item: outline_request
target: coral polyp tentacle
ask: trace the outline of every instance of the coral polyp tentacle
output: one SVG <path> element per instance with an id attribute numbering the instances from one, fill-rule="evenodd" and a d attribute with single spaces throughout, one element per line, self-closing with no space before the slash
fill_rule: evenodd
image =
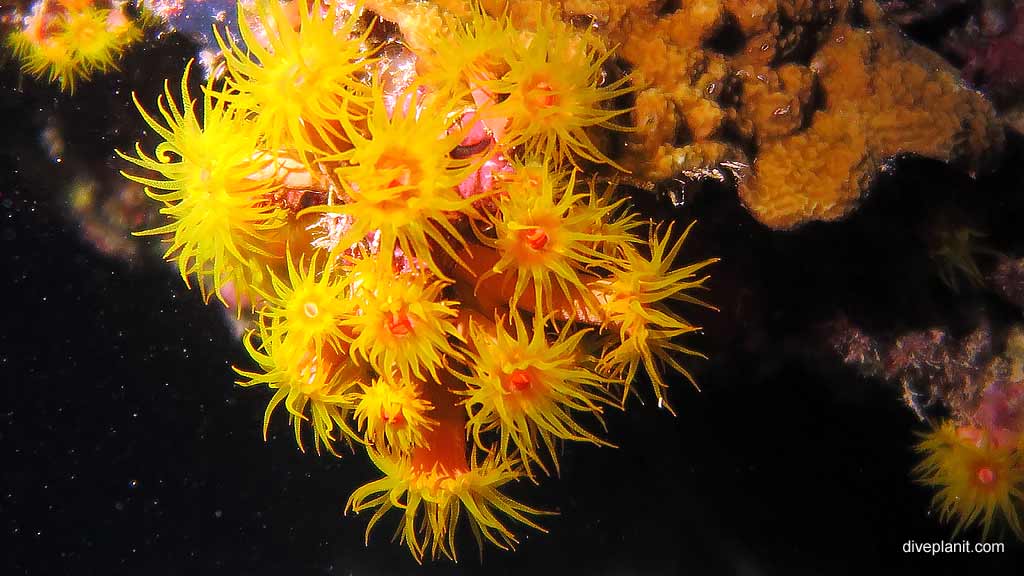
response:
<path id="1" fill-rule="evenodd" d="M 350 414 L 354 407 L 351 391 L 365 379 L 364 373 L 344 356 L 329 348 L 323 348 L 319 355 L 310 347 L 299 347 L 288 341 L 290 336 L 261 320 L 259 327 L 259 345 L 252 343 L 256 331 L 249 331 L 244 340 L 245 348 L 261 368 L 258 372 L 235 368 L 236 372 L 247 380 L 237 381 L 242 386 L 264 385 L 276 390 L 267 407 L 264 419 L 263 436 L 267 437 L 271 415 L 279 404 L 283 403 L 289 415 L 297 445 L 303 450 L 302 422 L 308 422 L 312 429 L 316 450 L 319 454 L 322 445 L 330 453 L 337 455 L 335 444 L 339 441 L 363 441 L 350 424 Z"/>
<path id="2" fill-rule="evenodd" d="M 195 276 L 206 299 L 214 292 L 224 301 L 223 291 L 229 283 L 242 294 L 250 294 L 252 285 L 262 281 L 264 274 L 261 258 L 270 256 L 277 239 L 274 231 L 286 225 L 286 216 L 268 197 L 278 186 L 273 177 L 266 175 L 270 160 L 256 153 L 260 136 L 254 125 L 224 101 L 214 98 L 209 91 L 203 95 L 201 117 L 187 85 L 191 63 L 186 68 L 181 81 L 181 105 L 177 101 L 167 82 L 158 103 L 159 119 L 149 114 L 136 98 L 135 103 L 146 122 L 164 141 L 157 145 L 153 156 L 147 155 L 137 143 L 134 156 L 118 152 L 122 158 L 144 169 L 161 174 L 162 180 L 121 172 L 124 176 L 146 186 L 148 196 L 165 205 L 160 211 L 171 221 L 163 226 L 135 233 L 141 235 L 172 235 L 165 257 L 176 260 L 181 277 L 188 283 L 190 276 Z"/>
<path id="3" fill-rule="evenodd" d="M 492 17 L 476 4 L 471 7 L 469 17 L 463 18 L 448 14 L 443 28 L 432 30 L 428 51 L 423 55 L 423 79 L 442 90 L 458 93 L 465 90 L 480 89 L 483 83 L 496 78 L 500 78 L 509 70 L 508 59 L 515 49 L 516 44 L 524 39 L 526 33 L 515 28 L 507 15 Z"/>
<path id="4" fill-rule="evenodd" d="M 282 279 L 271 273 L 272 293 L 263 293 L 264 304 L 259 313 L 268 320 L 267 324 L 288 337 L 288 344 L 303 349 L 312 347 L 314 354 L 318 356 L 322 353 L 325 344 L 337 351 L 344 351 L 346 336 L 341 325 L 342 320 L 353 312 L 353 305 L 345 282 L 319 253 L 314 253 L 308 264 L 301 259 L 296 267 L 291 251 L 287 251 L 287 277 Z"/>
<path id="5" fill-rule="evenodd" d="M 672 410 L 663 393 L 668 387 L 658 363 L 664 363 L 696 386 L 693 375 L 675 358 L 674 353 L 704 358 L 702 353 L 676 343 L 678 337 L 701 330 L 667 306 L 671 300 L 709 308 L 713 307 L 687 292 L 702 289 L 709 276 L 699 274 L 703 269 L 718 260 L 714 258 L 675 268 L 673 263 L 695 222 L 691 224 L 669 249 L 672 225 L 660 239 L 655 225 L 650 226 L 649 255 L 645 256 L 631 245 L 622 245 L 626 264 L 612 272 L 612 278 L 598 281 L 593 286 L 603 303 L 603 328 L 608 333 L 598 367 L 600 372 L 618 378 L 624 383 L 622 398 L 624 404 L 638 369 L 642 364 L 652 382 L 658 403 Z"/>

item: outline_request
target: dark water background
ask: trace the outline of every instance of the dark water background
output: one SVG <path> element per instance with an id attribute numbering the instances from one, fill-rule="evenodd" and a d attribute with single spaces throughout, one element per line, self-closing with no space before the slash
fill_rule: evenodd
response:
<path id="1" fill-rule="evenodd" d="M 672 393 L 679 417 L 633 401 L 627 413 L 609 413 L 607 436 L 619 449 L 574 445 L 564 451 L 561 478 L 513 487 L 513 496 L 560 514 L 543 520 L 548 535 L 517 529 L 523 541 L 514 554 L 487 548 L 482 565 L 468 531 L 460 536 L 461 562 L 439 561 L 420 567 L 389 536 L 396 517 L 383 520 L 368 547 L 362 544 L 367 517 L 343 517 L 344 502 L 353 489 L 378 475 L 363 454 L 338 459 L 298 453 L 280 413 L 268 444 L 259 436 L 267 390 L 241 390 L 230 367 L 248 357 L 216 310 L 186 290 L 171 268 L 150 259 L 127 263 L 99 255 L 84 241 L 69 214 L 65 189 L 77 163 L 100 171 L 114 165 L 111 150 L 134 142 L 141 126 L 128 97 L 133 89 L 151 103 L 163 77 L 177 78 L 190 48 L 170 38 L 159 48 L 160 59 L 131 56 L 121 77 L 103 79 L 70 98 L 15 75 L 9 64 L 0 71 L 0 157 L 1 381 L 0 460 L 0 574 L 639 574 L 859 574 L 884 567 L 906 573 L 1019 574 L 1024 546 L 1006 534 L 1007 552 L 991 555 L 904 555 L 903 543 L 954 539 L 929 511 L 931 491 L 912 482 L 914 433 L 925 430 L 891 386 L 859 376 L 815 345 L 815 327 L 842 312 L 882 333 L 947 323 L 979 305 L 1002 319 L 1020 321 L 1020 311 L 1003 310 L 983 297 L 953 298 L 932 273 L 918 227 L 939 207 L 965 214 L 990 229 L 992 245 L 1024 255 L 1022 141 L 1011 138 L 1007 164 L 995 175 L 974 181 L 938 163 L 905 159 L 883 178 L 861 212 L 844 223 L 812 226 L 794 234 L 770 233 L 747 216 L 731 190 L 704 190 L 679 209 L 661 198 L 637 196 L 637 208 L 658 219 L 701 220 L 683 258 L 721 257 L 708 296 L 723 312 L 695 315 L 708 329 L 694 344 L 712 357 L 694 365 L 702 393 L 678 383 Z M 39 131 L 52 114 L 67 137 L 67 162 L 53 163 L 39 145 Z M 959 537 L 980 540 L 977 530 Z"/>

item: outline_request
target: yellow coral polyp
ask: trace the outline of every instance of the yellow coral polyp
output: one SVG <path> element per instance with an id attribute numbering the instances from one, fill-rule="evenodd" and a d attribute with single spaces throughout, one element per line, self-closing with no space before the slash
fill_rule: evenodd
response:
<path id="1" fill-rule="evenodd" d="M 480 240 L 497 249 L 500 258 L 489 272 L 480 277 L 481 282 L 494 275 L 513 274 L 516 282 L 510 304 L 515 307 L 524 293 L 531 284 L 537 312 L 548 313 L 551 309 L 555 286 L 567 299 L 597 308 L 593 295 L 580 276 L 587 267 L 611 267 L 617 260 L 597 248 L 604 243 L 626 244 L 631 240 L 630 236 L 616 232 L 608 234 L 594 228 L 594 223 L 604 220 L 615 210 L 615 206 L 605 206 L 591 195 L 576 192 L 576 171 L 572 171 L 562 188 L 562 175 L 526 164 L 533 177 L 511 181 L 500 199 L 497 214 L 492 216 L 493 230 L 478 233 Z"/>
<path id="2" fill-rule="evenodd" d="M 628 75 L 605 84 L 602 65 L 611 54 L 591 30 L 573 30 L 551 14 L 539 19 L 537 28 L 529 39 L 519 43 L 506 57 L 508 71 L 500 77 L 480 83 L 490 93 L 496 95 L 497 104 L 481 113 L 497 122 L 505 120 L 503 144 L 510 148 L 521 146 L 526 154 L 551 159 L 557 163 L 567 161 L 577 164 L 579 159 L 620 167 L 605 154 L 586 131 L 594 127 L 623 131 L 631 129 L 613 120 L 628 111 L 614 108 L 614 99 L 633 91 Z"/>
<path id="3" fill-rule="evenodd" d="M 337 350 L 342 350 L 345 336 L 339 323 L 352 311 L 353 306 L 349 298 L 345 281 L 329 265 L 330 259 L 319 260 L 316 252 L 307 265 L 301 258 L 297 268 L 289 251 L 287 257 L 287 282 L 271 274 L 271 282 L 274 290 L 274 294 L 264 294 L 265 304 L 260 313 L 270 320 L 270 324 L 288 336 L 288 343 L 302 349 L 312 348 L 315 355 L 320 356 L 325 343 Z"/>
<path id="4" fill-rule="evenodd" d="M 459 358 L 458 354 L 449 342 L 449 338 L 459 338 L 453 319 L 456 315 L 457 302 L 441 299 L 443 283 L 429 279 L 427 275 L 412 273 L 395 274 L 390 265 L 377 262 L 377 274 L 374 281 L 357 289 L 353 295 L 357 309 L 341 323 L 352 331 L 350 354 L 355 357 L 363 358 L 379 373 L 386 374 L 395 369 L 403 379 L 438 380 L 437 368 L 443 365 L 446 358 Z"/>
<path id="5" fill-rule="evenodd" d="M 252 15 L 258 29 L 249 23 L 247 12 L 240 3 L 238 8 L 240 29 L 245 48 L 240 47 L 229 35 L 227 41 L 214 29 L 227 66 L 226 88 L 219 97 L 252 114 L 271 151 L 296 150 L 308 160 L 306 153 L 317 155 L 328 154 L 345 147 L 345 136 L 340 129 L 340 116 L 366 105 L 368 90 L 360 79 L 371 59 L 364 42 L 372 27 L 360 32 L 358 28 L 362 9 L 356 5 L 343 19 L 336 18 L 337 3 L 319 0 L 294 2 L 298 12 L 298 24 L 295 28 L 279 1 L 273 0 L 258 0 Z"/>
<path id="6" fill-rule="evenodd" d="M 264 416 L 263 435 L 266 440 L 271 417 L 277 406 L 283 403 L 289 415 L 297 445 L 303 452 L 302 423 L 307 421 L 312 429 L 317 453 L 324 447 L 332 454 L 337 455 L 334 445 L 339 440 L 360 440 L 360 436 L 353 430 L 347 420 L 354 406 L 350 391 L 365 379 L 360 370 L 345 357 L 326 347 L 320 355 L 315 354 L 311 348 L 298 348 L 287 341 L 289 336 L 260 321 L 259 331 L 260 345 L 253 344 L 255 330 L 248 332 L 243 344 L 250 355 L 259 365 L 261 371 L 257 372 L 235 368 L 236 373 L 248 380 L 237 381 L 242 386 L 265 385 L 276 391 L 268 403 Z"/>
<path id="7" fill-rule="evenodd" d="M 430 52 L 423 56 L 421 77 L 429 84 L 450 92 L 460 93 L 480 87 L 482 83 L 488 80 L 502 77 L 508 70 L 507 55 L 513 52 L 515 44 L 523 39 L 524 33 L 514 28 L 508 16 L 492 17 L 477 6 L 473 6 L 467 20 L 452 16 L 447 19 L 445 28 L 436 31 L 430 42 Z"/>
<path id="8" fill-rule="evenodd" d="M 421 561 L 428 552 L 432 558 L 442 555 L 456 560 L 455 529 L 460 518 L 465 515 L 481 549 L 485 540 L 502 549 L 512 549 L 518 541 L 501 516 L 538 530 L 545 531 L 529 517 L 546 513 L 515 501 L 500 491 L 502 487 L 519 477 L 514 461 L 498 459 L 492 452 L 480 462 L 475 450 L 467 463 L 464 433 L 461 426 L 448 422 L 440 425 L 432 432 L 428 447 L 418 447 L 408 456 L 368 449 L 370 458 L 384 476 L 357 489 L 348 500 L 346 511 L 360 512 L 374 509 L 366 531 L 367 542 L 376 523 L 392 509 L 400 510 L 401 518 L 395 534 L 408 548 L 417 561 Z"/>
<path id="9" fill-rule="evenodd" d="M 148 197 L 164 204 L 160 212 L 171 220 L 166 225 L 136 233 L 140 235 L 173 235 L 164 258 L 176 260 L 181 277 L 189 285 L 189 276 L 195 275 L 206 300 L 213 291 L 224 301 L 223 290 L 230 282 L 240 294 L 251 294 L 251 283 L 262 278 L 263 266 L 258 257 L 272 256 L 267 249 L 275 240 L 273 231 L 286 223 L 285 212 L 268 201 L 268 196 L 277 186 L 272 176 L 260 176 L 269 162 L 256 154 L 259 135 L 254 126 L 223 101 L 214 99 L 209 91 L 204 94 L 202 120 L 195 114 L 196 103 L 189 94 L 187 82 L 191 65 L 190 61 L 181 80 L 182 105 L 177 103 L 167 83 L 157 105 L 162 122 L 149 114 L 133 95 L 135 103 L 146 122 L 164 141 L 157 145 L 154 156 L 148 156 L 137 142 L 134 157 L 117 151 L 122 158 L 142 168 L 160 173 L 164 179 L 153 179 L 122 172 L 125 177 L 145 185 Z"/>
<path id="10" fill-rule="evenodd" d="M 408 381 L 395 381 L 391 378 L 378 378 L 370 385 L 361 385 L 363 391 L 355 394 L 355 414 L 358 430 L 365 435 L 367 442 L 381 451 L 408 451 L 415 445 L 423 444 L 423 434 L 436 424 L 428 415 L 432 407 L 430 402 L 421 397 L 420 386 Z"/>
<path id="11" fill-rule="evenodd" d="M 996 446 L 988 435 L 982 431 L 976 438 L 960 433 L 953 422 L 946 422 L 923 438 L 916 448 L 918 452 L 924 454 L 924 460 L 913 470 L 922 483 L 939 489 L 933 499 L 933 504 L 939 511 L 943 522 L 956 521 L 955 534 L 980 522 L 982 529 L 982 538 L 986 539 L 998 515 L 1019 538 L 1024 539 L 1024 532 L 1019 511 L 1024 504 L 1024 462 L 1017 446 Z"/>
<path id="12" fill-rule="evenodd" d="M 379 253 L 382 260 L 390 261 L 396 247 L 441 278 L 446 277 L 433 256 L 432 246 L 438 246 L 456 262 L 463 262 L 454 247 L 465 241 L 449 219 L 460 213 L 471 218 L 478 218 L 472 200 L 460 197 L 455 187 L 469 175 L 472 168 L 469 162 L 453 158 L 450 153 L 462 138 L 460 132 L 452 129 L 459 117 L 459 110 L 436 98 L 422 97 L 413 89 L 398 95 L 394 111 L 388 111 L 381 83 L 375 81 L 373 106 L 366 120 L 365 130 L 343 119 L 353 148 L 335 158 L 344 164 L 335 171 L 347 198 L 343 203 L 313 209 L 352 216 L 352 226 L 339 241 L 339 246 L 347 247 L 379 232 Z"/>
<path id="13" fill-rule="evenodd" d="M 643 365 L 652 382 L 658 403 L 674 413 L 663 392 L 668 387 L 658 362 L 666 364 L 696 386 L 693 375 L 674 357 L 673 353 L 704 358 L 703 354 L 675 342 L 678 337 L 697 331 L 697 327 L 670 309 L 667 304 L 671 300 L 714 309 L 710 305 L 688 294 L 689 290 L 701 289 L 709 276 L 697 276 L 702 269 L 719 260 L 714 258 L 673 269 L 673 263 L 695 222 L 691 224 L 670 248 L 671 225 L 661 239 L 652 223 L 648 245 L 650 254 L 647 258 L 631 245 L 624 246 L 625 266 L 613 272 L 613 280 L 599 280 L 594 287 L 603 303 L 601 309 L 604 316 L 603 329 L 613 331 L 606 339 L 606 344 L 598 365 L 599 371 L 619 379 L 624 383 L 622 401 L 624 405 L 639 366 Z"/>
<path id="14" fill-rule="evenodd" d="M 495 429 L 499 434 L 498 452 L 504 459 L 517 452 L 521 455 L 527 474 L 532 477 L 531 463 L 548 472 L 540 453 L 543 446 L 557 471 L 559 466 L 556 444 L 558 440 L 587 442 L 607 446 L 612 445 L 579 424 L 576 419 L 579 414 L 589 414 L 601 421 L 602 404 L 611 404 L 605 385 L 607 380 L 585 367 L 586 357 L 577 351 L 587 330 L 572 331 L 568 323 L 553 341 L 549 341 L 545 333 L 543 320 L 535 320 L 531 331 L 516 311 L 511 314 L 512 332 L 505 328 L 506 321 L 500 319 L 487 329 L 474 322 L 470 328 L 471 351 L 467 355 L 468 375 L 458 375 L 467 385 L 465 404 L 469 417 L 469 432 L 480 449 L 488 449 L 482 435 Z"/>
<path id="15" fill-rule="evenodd" d="M 986 245 L 984 239 L 986 234 L 966 226 L 947 228 L 944 223 L 936 235 L 934 248 L 928 254 L 936 265 L 938 277 L 953 293 L 958 293 L 960 288 L 959 280 L 961 276 L 967 280 L 968 285 L 975 289 L 982 288 L 986 281 L 976 259 L 977 255 L 993 256 L 999 253 Z"/>
<path id="16" fill-rule="evenodd" d="M 108 28 L 109 10 L 93 9 L 89 8 L 79 12 L 70 12 L 65 16 L 64 25 L 58 36 L 65 45 L 73 47 L 82 65 L 87 71 L 108 69 L 114 66 L 117 53 L 118 35 L 116 31 Z"/>
<path id="17" fill-rule="evenodd" d="M 62 90 L 73 94 L 77 81 L 85 76 L 84 70 L 76 69 L 72 50 L 59 38 L 38 39 L 23 31 L 17 31 L 10 35 L 7 42 L 16 58 L 22 62 L 21 71 L 40 79 L 44 78 L 51 83 L 58 82 Z"/>
<path id="18" fill-rule="evenodd" d="M 50 8 L 43 2 L 32 17 L 28 29 L 11 33 L 7 41 L 16 57 L 22 61 L 22 70 L 30 75 L 59 83 L 62 90 L 73 93 L 78 82 L 88 79 L 95 73 L 106 72 L 117 68 L 117 62 L 129 45 L 140 40 L 142 34 L 137 25 L 126 18 L 120 10 L 109 10 L 86 5 L 66 6 L 64 10 L 52 15 L 47 12 Z M 51 19 L 43 26 L 44 18 Z"/>

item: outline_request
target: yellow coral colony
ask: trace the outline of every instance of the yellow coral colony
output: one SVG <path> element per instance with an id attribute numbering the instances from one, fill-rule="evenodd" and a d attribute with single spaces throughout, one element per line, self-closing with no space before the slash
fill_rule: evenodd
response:
<path id="1" fill-rule="evenodd" d="M 22 61 L 22 70 L 30 75 L 59 84 L 62 90 L 73 93 L 79 82 L 86 80 L 97 73 L 107 72 L 118 67 L 118 60 L 129 46 L 142 38 L 142 31 L 138 24 L 127 17 L 122 6 L 111 7 L 109 2 L 92 1 L 42 0 L 34 8 L 25 28 L 11 33 L 7 40 L 17 58 Z"/>
<path id="2" fill-rule="evenodd" d="M 157 177 L 129 173 L 162 205 L 167 224 L 141 233 L 165 236 L 183 279 L 237 307 L 257 311 L 244 343 L 254 367 L 237 369 L 240 384 L 272 390 L 264 421 L 265 436 L 274 410 L 283 404 L 300 449 L 310 432 L 317 450 L 364 449 L 383 476 L 356 490 L 347 503 L 349 512 L 371 512 L 366 535 L 393 509 L 399 513 L 397 536 L 415 557 L 456 557 L 455 527 L 466 521 L 479 541 L 510 549 L 517 543 L 514 524 L 543 530 L 536 519 L 546 512 L 512 499 L 503 492 L 511 481 L 556 473 L 562 442 L 612 445 L 602 434 L 606 408 L 624 406 L 632 380 L 643 365 L 662 404 L 671 385 L 665 366 L 692 381 L 682 357 L 699 354 L 681 342 L 698 329 L 668 303 L 707 305 L 691 293 L 705 284 L 707 260 L 688 265 L 675 263 L 685 236 L 645 227 L 617 190 L 581 173 L 595 163 L 616 168 L 602 144 L 626 115 L 614 100 L 633 89 L 629 77 L 607 80 L 604 67 L 611 53 L 593 32 L 578 33 L 551 10 L 526 23 L 470 6 L 448 12 L 427 4 L 367 1 L 364 5 L 315 0 L 283 4 L 262 0 L 240 17 L 245 48 L 222 36 L 227 77 L 205 84 L 201 106 L 189 96 L 187 68 L 179 102 L 167 87 L 154 115 L 138 106 L 161 142 L 152 155 L 138 149 L 122 157 Z M 405 42 L 393 41 L 395 26 L 375 23 L 374 14 L 392 19 Z"/>

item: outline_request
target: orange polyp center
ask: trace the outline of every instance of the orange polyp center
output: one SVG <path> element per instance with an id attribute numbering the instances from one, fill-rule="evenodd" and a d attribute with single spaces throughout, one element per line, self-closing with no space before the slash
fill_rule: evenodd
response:
<path id="1" fill-rule="evenodd" d="M 409 334 L 413 330 L 411 319 L 406 312 L 402 310 L 398 312 L 388 312 L 385 316 L 386 325 L 390 333 L 396 336 L 403 336 Z"/>
<path id="2" fill-rule="evenodd" d="M 311 319 L 316 318 L 319 312 L 317 304 L 314 302 L 306 302 L 303 306 L 304 313 L 307 317 Z"/>
<path id="3" fill-rule="evenodd" d="M 405 426 L 406 420 L 400 410 L 392 416 L 388 415 L 386 410 L 382 406 L 381 411 L 381 420 L 394 428 L 401 428 Z"/>
<path id="4" fill-rule="evenodd" d="M 76 30 L 77 34 L 76 41 L 80 44 L 87 44 L 95 40 L 99 35 L 99 30 L 94 26 L 81 26 Z"/>
<path id="5" fill-rule="evenodd" d="M 548 245 L 549 237 L 546 232 L 540 228 L 533 228 L 519 231 L 519 237 L 527 246 L 536 251 L 541 251 Z"/>
<path id="6" fill-rule="evenodd" d="M 411 179 L 411 173 L 409 169 L 404 169 L 399 171 L 397 175 L 388 183 L 388 187 L 392 188 L 408 186 Z"/>
<path id="7" fill-rule="evenodd" d="M 983 466 L 977 470 L 977 478 L 980 484 L 986 486 L 990 486 L 995 482 L 996 478 L 995 471 L 991 467 Z"/>
<path id="8" fill-rule="evenodd" d="M 404 151 L 398 150 L 389 150 L 381 155 L 381 156 L 375 164 L 376 169 L 393 173 L 392 179 L 388 182 L 388 187 L 407 187 L 420 181 L 422 177 L 421 170 L 417 167 L 410 164 Z"/>
<path id="9" fill-rule="evenodd" d="M 535 110 L 550 108 L 556 105 L 558 101 L 558 94 L 548 82 L 541 80 L 536 80 L 528 85 L 524 98 L 526 106 L 530 109 Z"/>
<path id="10" fill-rule="evenodd" d="M 520 369 L 516 369 L 511 373 L 506 382 L 505 387 L 507 392 L 523 392 L 530 389 L 532 385 L 532 379 L 528 371 Z"/>

